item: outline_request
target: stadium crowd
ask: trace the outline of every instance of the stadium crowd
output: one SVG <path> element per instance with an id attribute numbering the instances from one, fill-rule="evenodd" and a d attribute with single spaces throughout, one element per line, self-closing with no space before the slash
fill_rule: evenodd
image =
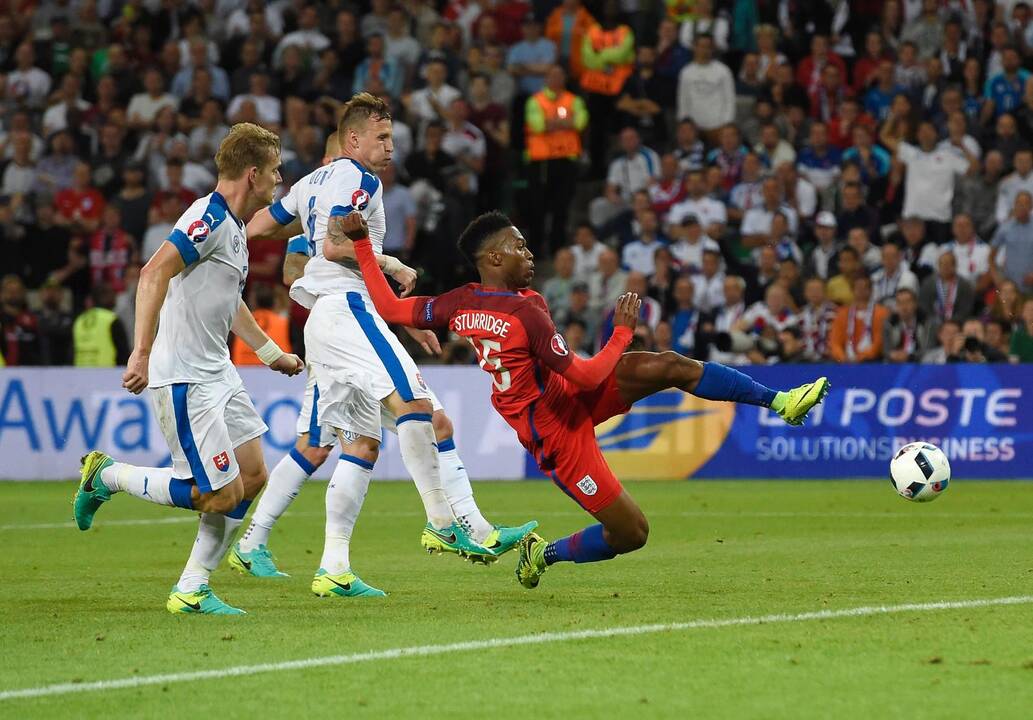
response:
<path id="1" fill-rule="evenodd" d="M 284 188 L 319 165 L 341 101 L 364 89 L 389 99 L 394 109 L 394 165 L 381 176 L 388 227 L 383 249 L 422 269 L 422 292 L 438 292 L 471 278 L 452 243 L 480 210 L 509 210 L 538 257 L 540 288 L 572 350 L 591 355 L 610 335 L 614 300 L 627 289 L 644 296 L 638 344 L 726 362 L 1033 362 L 1033 78 L 1033 14 L 1029 3 L 1011 0 L 592 0 L 371 0 L 367 3 L 296 0 L 12 0 L 0 4 L 0 331 L 0 354 L 7 365 L 114 365 L 125 361 L 132 340 L 136 277 L 188 204 L 214 187 L 213 153 L 232 123 L 251 120 L 282 137 Z M 251 239 L 248 297 L 269 334 L 299 350 L 305 311 L 288 300 L 280 278 L 284 242 Z M 451 342 L 445 360 L 469 363 L 472 352 Z M 235 347 L 235 361 L 255 361 Z"/>

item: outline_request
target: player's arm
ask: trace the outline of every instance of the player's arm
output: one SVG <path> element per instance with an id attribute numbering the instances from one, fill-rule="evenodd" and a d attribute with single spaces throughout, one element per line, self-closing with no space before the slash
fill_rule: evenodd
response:
<path id="1" fill-rule="evenodd" d="M 584 361 L 572 353 L 560 342 L 559 335 L 550 323 L 546 323 L 553 333 L 528 328 L 532 353 L 547 366 L 581 389 L 586 390 L 596 389 L 614 370 L 621 356 L 630 344 L 640 311 L 641 301 L 636 293 L 626 293 L 618 299 L 614 316 L 614 330 L 607 344 L 592 358 Z M 562 349 L 563 353 L 557 352 L 556 344 Z"/>
<path id="2" fill-rule="evenodd" d="M 433 298 L 424 296 L 401 298 L 396 297 L 379 266 L 377 257 L 367 236 L 368 229 L 364 220 L 360 214 L 352 213 L 342 217 L 336 227 L 335 233 L 340 233 L 339 242 L 348 244 L 352 253 L 359 265 L 365 283 L 378 313 L 385 321 L 404 325 L 408 327 L 430 329 L 444 324 L 440 318 L 435 318 L 433 311 L 427 313 L 422 310 L 432 306 Z"/>
<path id="3" fill-rule="evenodd" d="M 274 216 L 270 206 L 257 211 L 246 226 L 247 234 L 250 239 L 287 239 L 300 234 L 303 232 L 300 220 L 295 217 L 282 217 L 278 219 Z"/>
<path id="4" fill-rule="evenodd" d="M 326 259 L 334 262 L 351 261 L 357 260 L 353 242 L 347 233 L 352 232 L 357 238 L 360 231 L 362 238 L 368 238 L 368 228 L 365 220 L 360 213 L 353 212 L 346 215 L 330 215 L 327 225 L 327 236 L 323 246 L 323 254 Z M 408 296 L 413 290 L 417 276 L 416 271 L 392 256 L 373 253 L 375 263 L 383 273 L 390 276 L 402 286 L 402 297 Z M 361 223 L 361 230 L 357 229 L 357 223 Z"/>
<path id="5" fill-rule="evenodd" d="M 240 300 L 231 328 L 232 332 L 254 350 L 259 359 L 272 369 L 289 376 L 296 375 L 304 368 L 304 364 L 297 355 L 285 352 L 258 324 L 246 303 Z"/>
<path id="6" fill-rule="evenodd" d="M 187 266 L 180 249 L 170 241 L 165 241 L 141 270 L 137 286 L 134 343 L 123 378 L 123 387 L 133 394 L 138 394 L 147 387 L 149 358 L 156 332 L 160 311 L 167 293 L 170 280 L 177 275 Z"/>
<path id="7" fill-rule="evenodd" d="M 288 242 L 283 265 L 283 274 L 282 278 L 285 285 L 290 286 L 304 274 L 305 268 L 310 258 L 307 240 L 304 235 L 298 235 Z"/>

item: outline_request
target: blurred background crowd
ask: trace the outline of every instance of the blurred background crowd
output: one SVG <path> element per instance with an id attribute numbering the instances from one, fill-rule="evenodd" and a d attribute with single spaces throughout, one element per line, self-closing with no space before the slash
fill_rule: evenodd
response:
<path id="1" fill-rule="evenodd" d="M 284 189 L 319 165 L 341 101 L 364 89 L 389 99 L 394 109 L 394 164 L 382 176 L 388 230 L 383 249 L 421 269 L 421 293 L 436 293 L 473 278 L 453 247 L 460 231 L 479 211 L 509 211 L 537 256 L 538 286 L 572 349 L 591 355 L 610 335 L 614 300 L 627 289 L 646 296 L 636 345 L 734 364 L 788 362 L 1033 362 L 1033 38 L 1031 4 L 1012 0 L 376 0 L 366 2 L 287 0 L 29 0 L 0 2 L 0 351 L 7 365 L 117 365 L 131 347 L 137 274 L 190 202 L 214 188 L 214 151 L 232 123 L 250 120 L 282 137 Z M 300 351 L 305 310 L 288 300 L 281 278 L 284 242 L 251 240 L 247 297 L 271 335 Z M 472 351 L 447 342 L 444 361 L 473 362 Z M 236 362 L 258 362 L 234 346 Z"/>

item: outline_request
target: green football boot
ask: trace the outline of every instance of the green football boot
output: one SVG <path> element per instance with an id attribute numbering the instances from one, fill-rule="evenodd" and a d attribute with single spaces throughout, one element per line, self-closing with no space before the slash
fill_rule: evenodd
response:
<path id="1" fill-rule="evenodd" d="M 787 424 L 797 426 L 802 425 L 810 410 L 824 399 L 828 393 L 830 384 L 826 377 L 820 377 L 816 381 L 802 385 L 784 393 L 779 393 L 781 406 L 776 412 Z"/>
<path id="2" fill-rule="evenodd" d="M 196 592 L 184 592 L 179 590 L 177 586 L 173 587 L 167 600 L 166 607 L 171 614 L 202 614 L 225 615 L 242 615 L 247 613 L 243 610 L 229 605 L 215 595 L 207 584 L 200 586 Z"/>
<path id="3" fill-rule="evenodd" d="M 548 568 L 544 556 L 548 542 L 538 535 L 532 532 L 520 542 L 519 559 L 515 573 L 518 580 L 522 586 L 528 589 L 533 589 L 537 587 L 541 576 Z"/>
<path id="4" fill-rule="evenodd" d="M 420 542 L 423 548 L 429 553 L 453 553 L 468 559 L 475 555 L 486 558 L 496 555 L 493 551 L 474 541 L 469 535 L 468 531 L 457 522 L 453 522 L 448 528 L 441 530 L 436 529 L 428 522 L 421 534 Z"/>
<path id="5" fill-rule="evenodd" d="M 532 520 L 520 526 L 512 527 L 495 525 L 493 530 L 481 544 L 492 553 L 487 555 L 475 553 L 470 553 L 468 557 L 471 562 L 487 565 L 497 562 L 500 556 L 513 549 L 538 526 L 538 522 Z"/>
<path id="6" fill-rule="evenodd" d="M 111 498 L 112 492 L 101 482 L 100 475 L 101 471 L 115 462 L 111 457 L 100 451 L 92 451 L 85 456 L 81 458 L 81 480 L 73 499 L 73 515 L 78 528 L 83 531 L 88 530 L 92 525 L 94 517 L 100 506 Z"/>
<path id="7" fill-rule="evenodd" d="M 329 574 L 325 569 L 320 568 L 314 576 L 311 587 L 313 594 L 320 597 L 386 597 L 387 593 L 381 590 L 368 585 L 352 572 L 348 571 L 334 575 Z"/>
<path id="8" fill-rule="evenodd" d="M 264 544 L 258 546 L 250 552 L 243 552 L 238 541 L 231 549 L 228 561 L 230 566 L 243 575 L 249 575 L 261 578 L 285 578 L 290 576 L 276 567 L 272 554 Z"/>

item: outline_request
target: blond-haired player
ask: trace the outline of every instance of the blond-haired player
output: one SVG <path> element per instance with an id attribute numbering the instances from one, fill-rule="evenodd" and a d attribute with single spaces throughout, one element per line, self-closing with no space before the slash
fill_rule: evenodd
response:
<path id="1" fill-rule="evenodd" d="M 271 369 L 292 376 L 304 369 L 299 358 L 280 349 L 259 326 L 240 296 L 249 270 L 245 223 L 240 219 L 269 204 L 280 178 L 280 141 L 276 135 L 252 123 L 234 124 L 215 156 L 219 176 L 215 191 L 195 201 L 180 218 L 173 231 L 141 271 L 137 294 L 134 348 L 123 377 L 123 387 L 135 395 L 149 387 L 152 404 L 173 459 L 173 468 L 139 467 L 117 462 L 99 450 L 84 456 L 81 481 L 73 502 L 75 519 L 81 531 L 89 528 L 99 507 L 120 491 L 147 501 L 201 512 L 200 528 L 183 573 L 168 597 L 166 608 L 173 613 L 239 614 L 244 612 L 221 601 L 208 586 L 209 577 L 227 551 L 252 499 L 260 492 L 268 478 L 259 437 L 267 431 L 230 360 L 227 341 L 230 331 L 244 340 Z"/>

